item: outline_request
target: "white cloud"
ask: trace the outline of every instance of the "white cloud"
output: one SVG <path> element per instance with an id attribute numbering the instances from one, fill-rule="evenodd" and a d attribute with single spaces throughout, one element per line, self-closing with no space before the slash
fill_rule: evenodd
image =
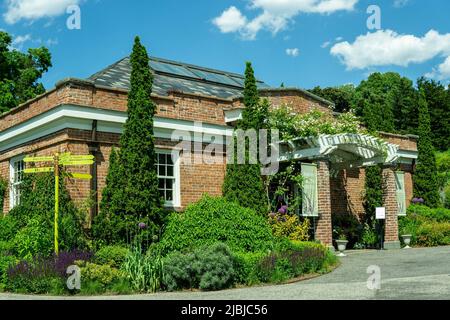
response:
<path id="1" fill-rule="evenodd" d="M 331 42 L 329 41 L 324 42 L 321 46 L 321 48 L 325 49 L 326 48 L 330 46 Z"/>
<path id="2" fill-rule="evenodd" d="M 332 55 L 338 57 L 349 70 L 354 69 L 364 69 L 372 67 L 392 65 L 407 67 L 410 63 L 422 63 L 439 56 L 445 57 L 450 56 L 450 33 L 446 34 L 439 34 L 437 31 L 431 30 L 423 37 L 417 37 L 413 35 L 401 35 L 391 30 L 380 30 L 376 32 L 358 36 L 354 42 L 350 43 L 346 41 L 335 44 L 330 51 Z"/>
<path id="3" fill-rule="evenodd" d="M 65 13 L 66 9 L 69 5 L 78 4 L 82 1 L 80 0 L 7 0 L 6 2 L 7 12 L 3 15 L 5 20 L 8 24 L 13 24 L 18 22 L 21 20 L 35 20 L 46 17 L 54 17 Z"/>
<path id="4" fill-rule="evenodd" d="M 224 11 L 221 15 L 212 21 L 223 33 L 238 32 L 244 39 L 251 40 L 255 39 L 258 33 L 264 29 L 275 34 L 287 27 L 293 18 L 302 13 L 329 14 L 339 11 L 351 11 L 359 0 L 248 0 L 250 9 L 263 11 L 254 18 L 250 20 L 241 13 L 237 8 L 233 6 Z"/>
<path id="5" fill-rule="evenodd" d="M 233 6 L 228 9 L 222 13 L 222 15 L 214 19 L 213 22 L 220 30 L 223 33 L 235 32 L 242 28 L 247 24 L 247 20 L 236 7 Z"/>
<path id="6" fill-rule="evenodd" d="M 289 56 L 296 57 L 298 56 L 300 52 L 298 48 L 290 48 L 286 49 L 286 54 Z"/>
<path id="7" fill-rule="evenodd" d="M 439 80 L 441 80 L 450 79 L 450 56 L 448 57 L 447 57 L 445 61 L 432 71 L 432 72 L 425 75 L 426 77 L 433 78 Z"/>
<path id="8" fill-rule="evenodd" d="M 32 38 L 30 34 L 26 34 L 26 35 L 15 36 L 11 44 L 11 48 L 18 50 L 21 50 L 23 46 L 24 43 L 30 41 Z"/>

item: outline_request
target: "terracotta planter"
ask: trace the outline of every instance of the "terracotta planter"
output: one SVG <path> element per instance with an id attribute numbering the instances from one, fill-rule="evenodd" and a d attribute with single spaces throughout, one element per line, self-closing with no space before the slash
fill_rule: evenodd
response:
<path id="1" fill-rule="evenodd" d="M 347 256 L 344 253 L 346 249 L 348 242 L 347 240 L 336 240 L 336 242 L 338 249 L 339 253 L 338 256 L 343 257 Z"/>
<path id="2" fill-rule="evenodd" d="M 409 246 L 411 242 L 412 235 L 402 235 L 402 239 L 405 245 L 404 249 L 408 249 L 412 247 Z"/>

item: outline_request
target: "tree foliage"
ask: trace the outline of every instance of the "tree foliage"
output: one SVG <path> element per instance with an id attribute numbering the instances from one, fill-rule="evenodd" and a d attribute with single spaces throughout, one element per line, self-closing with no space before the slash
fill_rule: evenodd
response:
<path id="1" fill-rule="evenodd" d="M 42 77 L 52 65 L 51 60 L 51 55 L 48 49 L 44 47 L 28 49 L 27 53 L 23 53 L 15 49 L 12 49 L 12 37 L 7 33 L 0 30 L 0 113 L 5 112 L 16 106 L 45 92 L 43 85 L 37 81 Z"/>
<path id="2" fill-rule="evenodd" d="M 113 152 L 108 177 L 108 185 L 105 191 L 101 206 L 103 211 L 97 220 L 96 231 L 100 233 L 100 229 L 108 223 L 112 223 L 114 230 L 113 242 L 119 241 L 124 242 L 129 241 L 130 233 L 138 228 L 138 223 L 145 223 L 147 227 L 147 233 L 152 234 L 158 233 L 163 222 L 164 218 L 163 201 L 160 196 L 158 188 L 157 164 L 153 126 L 156 107 L 151 98 L 153 79 L 149 65 L 149 58 L 145 47 L 141 44 L 140 39 L 136 37 L 131 58 L 131 87 L 128 97 L 128 118 L 125 124 L 123 133 L 120 140 L 120 149 L 117 155 Z"/>
<path id="3" fill-rule="evenodd" d="M 425 204 L 430 207 L 436 207 L 440 205 L 440 200 L 436 159 L 435 151 L 432 143 L 431 132 L 431 124 L 429 112 L 424 90 L 420 89 L 418 102 L 419 118 L 419 123 L 418 132 L 419 136 L 418 147 L 419 154 L 414 180 L 414 196 L 425 200 Z"/>
<path id="4" fill-rule="evenodd" d="M 250 164 L 248 153 L 246 151 L 246 163 L 242 164 L 232 163 L 227 165 L 226 175 L 223 186 L 223 193 L 225 198 L 230 201 L 234 201 L 244 207 L 254 209 L 257 213 L 266 214 L 268 209 L 265 197 L 263 180 L 261 174 L 261 164 Z M 269 105 L 267 101 L 260 100 L 253 69 L 249 61 L 246 66 L 244 96 L 243 100 L 245 106 L 242 116 L 242 120 L 238 121 L 236 128 L 244 130 L 254 129 L 258 132 L 266 126 L 266 122 Z M 248 141 L 246 149 L 248 151 Z"/>
<path id="5" fill-rule="evenodd" d="M 435 149 L 442 151 L 450 150 L 450 92 L 442 83 L 432 80 L 424 78 L 420 78 L 418 81 L 418 88 L 423 90 L 430 114 L 431 124 L 431 138 Z"/>
<path id="6" fill-rule="evenodd" d="M 351 111 L 353 107 L 354 103 L 355 93 L 355 87 L 352 85 L 342 85 L 344 86 L 322 88 L 318 86 L 308 91 L 314 94 L 332 102 L 335 104 L 334 111 L 342 113 Z"/>

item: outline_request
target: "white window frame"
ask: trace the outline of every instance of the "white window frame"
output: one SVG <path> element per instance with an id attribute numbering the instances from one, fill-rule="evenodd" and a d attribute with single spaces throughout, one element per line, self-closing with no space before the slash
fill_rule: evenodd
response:
<path id="1" fill-rule="evenodd" d="M 160 149 L 155 149 L 157 156 L 160 154 L 167 154 L 172 155 L 172 160 L 174 165 L 173 169 L 174 171 L 174 175 L 173 196 L 173 200 L 165 202 L 164 206 L 170 208 L 177 208 L 181 207 L 180 176 L 180 153 L 178 150 Z M 158 170 L 158 179 L 160 178 Z"/>
<path id="2" fill-rule="evenodd" d="M 10 204 L 9 208 L 10 210 L 14 208 L 16 206 L 20 204 L 20 197 L 19 195 L 19 200 L 18 202 L 14 201 L 16 200 L 15 191 L 16 193 L 16 187 L 22 183 L 23 182 L 16 183 L 15 180 L 15 164 L 22 161 L 25 157 L 26 156 L 22 155 L 10 159 L 10 187 L 9 194 Z M 24 165 L 24 170 L 25 168 L 25 163 Z"/>

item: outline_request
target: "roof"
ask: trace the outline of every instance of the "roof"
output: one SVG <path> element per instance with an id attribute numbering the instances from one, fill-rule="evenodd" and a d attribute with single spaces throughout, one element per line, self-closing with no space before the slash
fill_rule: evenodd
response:
<path id="1" fill-rule="evenodd" d="M 150 66 L 154 74 L 153 93 L 162 96 L 167 96 L 169 91 L 177 91 L 221 98 L 229 98 L 241 95 L 244 85 L 245 77 L 239 74 L 227 72 L 159 58 L 150 57 Z M 97 85 L 128 90 L 130 89 L 130 76 L 131 72 L 130 57 L 126 57 L 88 78 Z M 258 88 L 262 89 L 271 87 L 261 81 L 257 81 Z"/>

